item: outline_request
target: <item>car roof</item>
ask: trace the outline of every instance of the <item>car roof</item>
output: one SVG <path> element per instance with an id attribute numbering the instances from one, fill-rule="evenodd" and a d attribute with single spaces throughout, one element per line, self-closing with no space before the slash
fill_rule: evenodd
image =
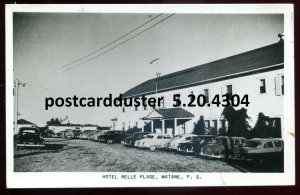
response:
<path id="1" fill-rule="evenodd" d="M 178 134 L 180 135 L 176 135 L 173 137 L 180 136 L 184 137 L 193 136 L 198 136 L 195 134 Z"/>
<path id="2" fill-rule="evenodd" d="M 33 130 L 39 130 L 39 128 L 35 127 L 22 127 L 18 129 L 21 130 L 30 130 L 28 129 Z"/>
<path id="3" fill-rule="evenodd" d="M 147 135 L 155 135 L 153 136 L 157 135 L 158 137 L 158 135 L 167 136 L 165 135 L 171 136 L 169 134 L 161 133 L 151 133 Z"/>
<path id="4" fill-rule="evenodd" d="M 236 139 L 247 139 L 244 137 L 231 137 L 229 138 Z"/>
<path id="5" fill-rule="evenodd" d="M 247 140 L 248 141 L 284 141 L 280 138 L 255 138 Z"/>

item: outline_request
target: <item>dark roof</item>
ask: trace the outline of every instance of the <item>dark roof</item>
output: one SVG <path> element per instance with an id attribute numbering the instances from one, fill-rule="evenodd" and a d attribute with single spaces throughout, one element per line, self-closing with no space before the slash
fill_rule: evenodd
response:
<path id="1" fill-rule="evenodd" d="M 24 119 L 19 119 L 18 121 L 17 119 L 17 124 L 24 124 L 35 125 L 35 124 Z"/>
<path id="2" fill-rule="evenodd" d="M 165 109 L 161 108 L 160 109 L 156 109 L 153 111 L 155 111 L 161 115 L 164 116 L 162 117 L 166 119 L 179 118 L 190 118 L 194 117 L 194 115 L 186 110 L 182 108 L 169 108 Z M 144 119 L 148 119 L 147 117 L 152 113 L 152 111 L 148 116 L 143 118 Z"/>
<path id="3" fill-rule="evenodd" d="M 283 46 L 283 41 L 279 41 L 278 43 L 273 44 L 260 48 L 236 55 L 219 60 L 215 61 L 176 72 L 162 76 L 161 77 L 148 80 L 138 85 L 127 91 L 123 95 L 124 97 L 128 97 L 152 94 L 155 93 L 157 82 L 157 91 L 160 92 L 202 84 L 219 80 L 225 79 L 226 76 L 240 74 L 251 71 L 256 71 L 258 69 L 265 69 L 263 71 L 268 71 L 267 67 L 279 64 L 283 64 L 278 68 L 283 68 L 284 57 Z M 219 77 L 224 77 L 222 79 Z"/>

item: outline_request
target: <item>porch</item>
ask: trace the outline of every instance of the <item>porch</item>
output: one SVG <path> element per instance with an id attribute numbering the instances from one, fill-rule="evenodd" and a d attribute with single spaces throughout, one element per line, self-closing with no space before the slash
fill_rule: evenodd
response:
<path id="1" fill-rule="evenodd" d="M 161 133 L 166 133 L 172 135 L 185 134 L 186 132 L 186 127 L 185 123 L 193 118 L 194 116 L 193 114 L 187 111 L 182 108 L 169 108 L 165 109 L 159 108 L 161 109 L 155 109 L 146 116 L 141 119 L 145 122 L 142 128 L 143 133 L 144 132 Z"/>

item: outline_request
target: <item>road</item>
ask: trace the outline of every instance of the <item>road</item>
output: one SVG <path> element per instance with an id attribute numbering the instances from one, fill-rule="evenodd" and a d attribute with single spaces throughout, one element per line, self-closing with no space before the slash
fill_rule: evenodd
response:
<path id="1" fill-rule="evenodd" d="M 22 149 L 14 151 L 14 168 L 15 172 L 240 172 L 239 169 L 229 165 L 225 162 L 217 160 L 202 159 L 194 156 L 184 155 L 172 153 L 173 152 L 160 151 L 150 152 L 152 151 L 125 147 L 120 144 L 114 144 L 110 145 L 103 143 L 86 140 L 69 140 L 57 138 L 50 138 L 46 139 L 47 146 L 43 149 Z"/>

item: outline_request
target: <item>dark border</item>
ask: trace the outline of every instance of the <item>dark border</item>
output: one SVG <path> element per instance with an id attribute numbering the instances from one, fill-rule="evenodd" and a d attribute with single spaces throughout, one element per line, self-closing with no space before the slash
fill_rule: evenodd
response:
<path id="1" fill-rule="evenodd" d="M 0 32 L 0 37 L 2 48 L 0 52 L 0 58 L 1 62 L 0 69 L 0 90 L 1 88 L 0 98 L 1 102 L 0 107 L 1 120 L 0 125 L 0 141 L 1 145 L 0 150 L 0 192 L 7 194 L 20 194 L 24 195 L 29 194 L 60 194 L 64 193 L 75 194 L 90 194 L 94 193 L 113 194 L 138 194 L 143 193 L 144 195 L 161 194 L 231 194 L 252 194 L 284 194 L 288 195 L 293 194 L 299 194 L 299 150 L 300 146 L 298 138 L 296 141 L 296 186 L 272 186 L 266 187 L 262 186 L 258 187 L 204 187 L 156 188 L 128 188 L 110 189 L 106 188 L 100 189 L 49 189 L 6 189 L 6 169 L 5 124 L 6 119 L 5 112 L 5 4 L 14 4 L 14 0 L 6 0 L 2 2 L 2 6 L 0 12 L 0 21 L 1 25 Z M 113 0 L 115 1 L 107 0 L 38 0 L 16 0 L 17 4 L 101 4 L 134 4 L 138 3 L 149 4 L 189 4 L 206 3 L 206 4 L 237 3 L 294 3 L 294 13 L 295 29 L 294 33 L 295 37 L 295 42 L 298 43 L 299 31 L 299 3 L 295 0 L 268 0 L 264 1 L 260 0 L 249 0 L 245 1 L 237 0 L 159 0 Z M 298 84 L 300 81 L 298 75 L 300 75 L 299 67 L 295 66 L 295 121 L 296 129 L 298 129 L 300 120 L 298 120 L 299 110 L 299 104 L 297 100 L 299 96 Z M 299 62 L 299 44 L 295 44 L 295 65 Z"/>

